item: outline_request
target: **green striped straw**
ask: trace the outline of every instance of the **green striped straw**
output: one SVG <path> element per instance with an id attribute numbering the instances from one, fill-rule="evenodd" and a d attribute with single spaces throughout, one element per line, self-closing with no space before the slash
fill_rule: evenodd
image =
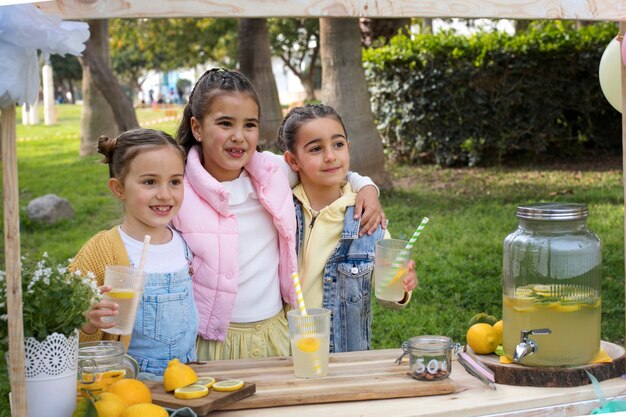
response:
<path id="1" fill-rule="evenodd" d="M 405 247 L 398 255 L 393 262 L 392 265 L 393 269 L 398 269 L 402 267 L 404 263 L 408 260 L 409 255 L 417 239 L 420 235 L 429 221 L 429 217 L 424 217 L 421 222 L 416 229 L 409 241 Z M 394 277 L 390 277 L 389 281 L 393 281 L 396 274 L 394 274 Z M 388 281 L 386 285 L 391 284 Z"/>

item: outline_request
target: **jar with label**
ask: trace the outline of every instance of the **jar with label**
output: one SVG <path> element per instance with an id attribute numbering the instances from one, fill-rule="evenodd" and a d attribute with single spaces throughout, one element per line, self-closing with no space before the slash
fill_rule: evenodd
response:
<path id="1" fill-rule="evenodd" d="M 409 372 L 412 377 L 419 380 L 432 381 L 445 379 L 450 375 L 451 369 L 451 354 L 453 346 L 452 340 L 446 336 L 423 335 L 411 338 L 403 344 L 403 348 L 409 355 Z"/>
<path id="2" fill-rule="evenodd" d="M 537 203 L 517 206 L 517 215 L 519 222 L 518 228 L 505 238 L 503 246 L 503 347 L 505 355 L 516 363 L 533 366 L 574 366 L 588 364 L 600 348 L 601 298 L 600 294 L 602 269 L 600 240 L 587 226 L 588 208 L 585 204 L 565 203 Z"/>
<path id="3" fill-rule="evenodd" d="M 137 363 L 133 358 L 126 354 L 124 346 L 121 342 L 113 341 L 98 341 L 90 342 L 80 343 L 79 347 L 78 362 L 78 393 L 85 395 L 85 391 L 89 391 L 95 395 L 105 390 L 114 382 L 122 378 L 135 378 L 139 372 L 139 367 Z"/>

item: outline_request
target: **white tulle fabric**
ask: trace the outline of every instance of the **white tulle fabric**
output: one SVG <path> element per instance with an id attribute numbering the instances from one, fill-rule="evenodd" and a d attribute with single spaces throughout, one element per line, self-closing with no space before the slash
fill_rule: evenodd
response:
<path id="1" fill-rule="evenodd" d="M 58 17 L 44 14 L 32 4 L 21 4 L 0 7 L 0 107 L 5 107 L 12 104 L 34 104 L 37 98 L 39 90 L 39 70 L 37 58 L 37 49 L 41 50 L 45 54 L 64 54 L 80 55 L 85 47 L 84 43 L 89 37 L 88 24 L 81 22 L 71 22 L 63 21 Z"/>

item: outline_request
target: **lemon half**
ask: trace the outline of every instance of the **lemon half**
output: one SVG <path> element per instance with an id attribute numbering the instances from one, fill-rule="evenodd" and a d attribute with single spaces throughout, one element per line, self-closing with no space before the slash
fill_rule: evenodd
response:
<path id="1" fill-rule="evenodd" d="M 215 391 L 234 391 L 238 390 L 242 388 L 244 384 L 244 382 L 240 380 L 224 380 L 226 381 L 222 381 L 214 383 L 212 387 Z"/>
<path id="2" fill-rule="evenodd" d="M 174 389 L 174 394 L 175 398 L 180 399 L 195 399 L 200 398 L 205 396 L 209 394 L 209 389 L 203 385 L 194 384 L 187 386 Z"/>

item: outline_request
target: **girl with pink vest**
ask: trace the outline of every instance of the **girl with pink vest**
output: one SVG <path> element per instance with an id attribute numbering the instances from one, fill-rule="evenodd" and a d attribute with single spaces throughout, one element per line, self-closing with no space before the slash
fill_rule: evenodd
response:
<path id="1" fill-rule="evenodd" d="M 285 309 L 297 305 L 290 275 L 298 268 L 295 246 L 296 225 L 287 165 L 281 156 L 257 151 L 260 112 L 259 99 L 249 80 L 239 72 L 213 68 L 201 76 L 192 90 L 176 137 L 187 153 L 186 171 L 184 180 L 185 198 L 178 215 L 173 218 L 173 224 L 181 233 L 193 252 L 193 291 L 199 315 L 197 347 L 198 360 L 230 359 L 289 355 L 289 340 Z M 374 230 L 383 217 L 375 187 L 365 187 L 361 211 L 370 215 L 370 220 L 363 218 L 364 231 Z M 372 183 L 368 178 L 352 174 L 349 178 L 351 186 L 359 188 Z"/>

